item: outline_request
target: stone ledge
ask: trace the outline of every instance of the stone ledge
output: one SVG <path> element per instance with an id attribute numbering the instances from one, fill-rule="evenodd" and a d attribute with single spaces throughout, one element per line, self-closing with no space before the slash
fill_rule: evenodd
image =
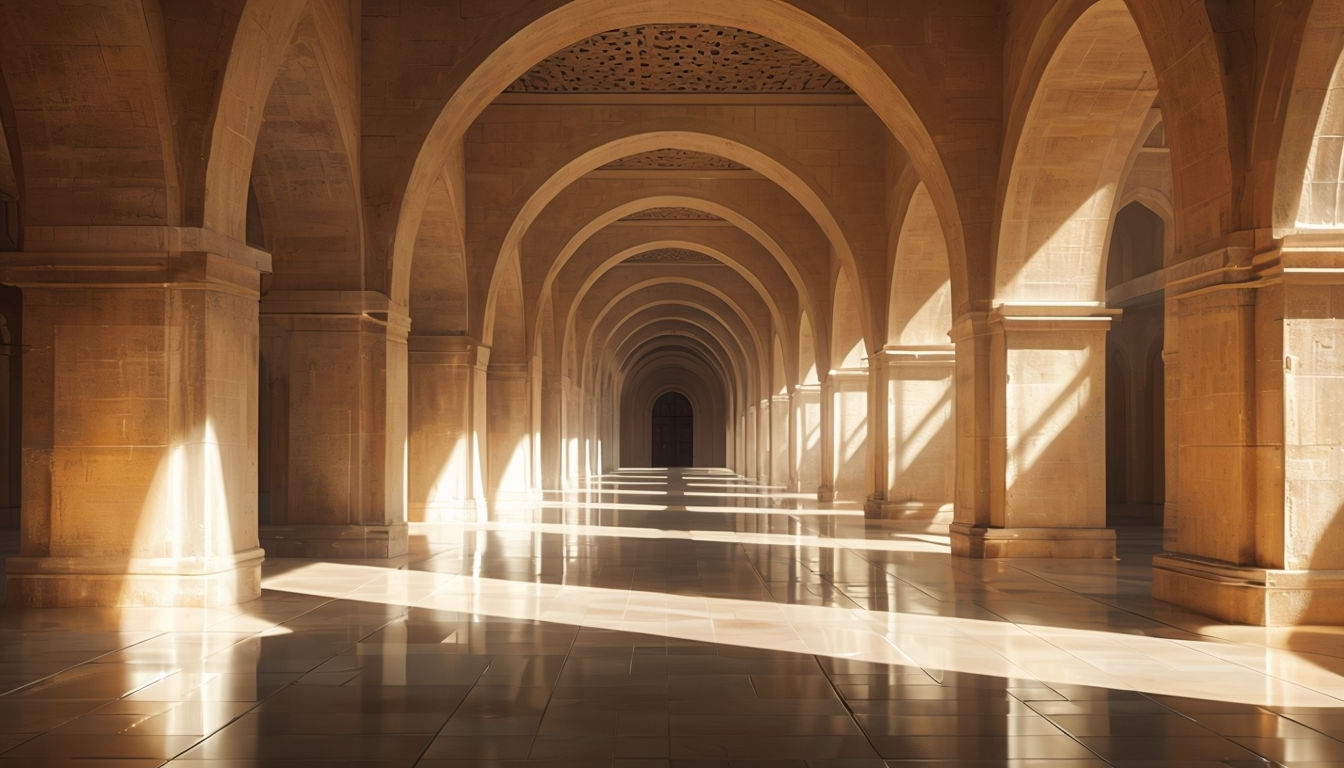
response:
<path id="1" fill-rule="evenodd" d="M 13 557 L 5 559 L 7 604 L 12 607 L 66 607 L 85 606 L 108 607 L 153 606 L 172 607 L 211 607 L 231 605 L 258 597 L 260 593 L 260 567 L 264 557 L 263 549 L 255 548 L 227 557 L 200 559 L 88 557 Z"/>
<path id="2" fill-rule="evenodd" d="M 297 524 L 263 525 L 260 529 L 262 544 L 272 557 L 290 557 L 352 559 L 359 558 L 386 559 L 404 556 L 408 550 L 408 528 L 406 522 L 370 525 L 348 524 Z"/>
<path id="3" fill-rule="evenodd" d="M 936 534 L 948 534 L 953 518 L 953 507 L 952 503 L 942 504 L 930 502 L 902 501 L 889 501 L 869 496 L 864 505 L 865 518 L 898 522 L 901 529 Z"/>
<path id="4" fill-rule="evenodd" d="M 1189 555 L 1163 553 L 1153 558 L 1153 597 L 1227 622 L 1265 626 L 1290 626 L 1306 624 L 1344 624 L 1344 570 L 1289 570 L 1235 565 Z"/>
<path id="5" fill-rule="evenodd" d="M 1046 558 L 1107 559 L 1115 557 L 1115 532 L 1106 528 L 1051 527 L 993 528 L 954 523 L 949 528 L 953 556 L 990 559 L 1007 558 Z"/>

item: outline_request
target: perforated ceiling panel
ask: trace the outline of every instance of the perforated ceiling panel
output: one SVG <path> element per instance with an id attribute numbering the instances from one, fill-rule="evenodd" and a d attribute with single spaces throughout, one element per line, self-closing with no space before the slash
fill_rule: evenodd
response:
<path id="1" fill-rule="evenodd" d="M 808 93 L 851 94 L 848 86 L 814 61 L 792 49 L 760 35 L 740 29 L 702 25 L 646 25 L 608 31 L 583 40 L 542 60 L 507 89 L 511 93 Z"/>
<path id="2" fill-rule="evenodd" d="M 602 166 L 602 170 L 713 170 L 718 171 L 731 170 L 735 171 L 747 170 L 747 167 L 720 156 L 688 150 L 667 148 L 628 156 Z"/>

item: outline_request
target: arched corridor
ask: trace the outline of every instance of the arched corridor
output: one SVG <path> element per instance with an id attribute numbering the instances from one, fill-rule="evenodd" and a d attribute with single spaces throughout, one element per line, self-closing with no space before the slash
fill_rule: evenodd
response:
<path id="1" fill-rule="evenodd" d="M 419 676 L 448 702 L 404 732 L 380 719 L 359 755 L 374 763 L 565 759 L 992 760 L 1344 760 L 1344 726 L 1307 717 L 1342 702 L 1344 606 L 1344 8 L 1339 0 L 1245 3 L 1145 0 L 834 2 L 827 0 L 517 0 L 420 3 L 330 0 L 0 2 L 0 545 L 15 683 L 5 699 L 63 699 L 61 681 L 114 678 L 74 730 L 100 734 L 137 710 L 142 642 L 169 655 L 160 684 L 182 706 L 211 657 L 240 643 L 258 652 L 251 679 L 191 711 L 197 741 L 46 752 L 63 737 L 60 705 L 0 746 L 0 764 L 39 756 L 282 760 L 294 755 L 212 745 L 270 742 L 265 709 L 321 698 L 304 687 L 369 687 L 406 705 Z M 696 732 L 687 710 L 717 695 L 748 710 L 729 733 Z M 1063 718 L 1176 713 L 1205 730 L 1126 723 L 1100 735 Z M 454 712 L 492 711 L 495 686 L 523 687 L 494 734 L 454 724 Z M 639 700 L 626 717 L 570 704 L 609 684 Z M 924 732 L 892 710 L 926 698 L 952 720 Z M 285 737 L 362 731 L 343 720 L 280 721 Z M 1204 714 L 1272 715 L 1273 733 L 1205 720 Z M 1181 674 L 1186 665 L 1245 686 L 1225 695 Z"/>

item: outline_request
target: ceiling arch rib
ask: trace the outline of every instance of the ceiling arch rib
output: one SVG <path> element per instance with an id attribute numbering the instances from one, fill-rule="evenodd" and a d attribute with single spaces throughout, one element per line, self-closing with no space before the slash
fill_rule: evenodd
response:
<path id="1" fill-rule="evenodd" d="M 744 163 L 789 192 L 808 212 L 826 235 L 832 254 L 857 281 L 858 275 L 853 254 L 839 223 L 819 192 L 786 163 L 741 141 L 691 130 L 657 130 L 623 137 L 590 148 L 547 176 L 521 207 L 500 246 L 489 289 L 490 293 L 496 290 L 497 276 L 516 260 L 524 234 L 549 203 L 565 187 L 583 175 L 618 157 L 669 147 L 691 149 L 725 157 Z M 488 344 L 493 332 L 493 318 L 488 315 L 482 321 L 482 338 Z M 866 294 L 862 311 L 865 321 L 868 316 Z"/>
<path id="2" fill-rule="evenodd" d="M 701 284 L 688 278 L 672 276 L 667 278 L 642 281 L 622 290 L 605 303 L 586 327 L 577 329 L 575 338 L 587 339 L 582 360 L 591 360 L 596 342 L 604 338 L 599 333 L 605 319 L 622 306 L 642 301 L 641 307 L 650 307 L 673 303 L 700 309 L 732 331 L 732 335 L 741 341 L 744 351 L 748 349 L 755 353 L 745 355 L 749 359 L 759 360 L 764 349 L 760 336 L 747 314 L 738 303 L 715 287 Z M 654 293 L 658 287 L 668 285 L 681 286 L 689 291 L 683 290 L 673 297 L 650 299 L 649 294 Z M 723 305 L 718 312 L 714 312 L 716 302 Z"/>
<path id="3" fill-rule="evenodd" d="M 691 0 L 635 0 L 615 5 L 603 0 L 578 0 L 483 43 L 480 55 L 460 74 L 461 84 L 438 115 L 414 161 L 397 208 L 392 263 L 394 301 L 406 294 L 412 245 L 431 181 L 467 128 L 494 97 L 536 63 L 536 51 L 556 51 L 605 30 L 655 23 L 702 23 L 747 29 L 783 43 L 813 60 L 849 85 L 874 111 L 898 141 L 908 149 L 922 177 L 926 179 L 948 233 L 954 285 L 959 305 L 964 303 L 965 288 L 964 242 L 955 192 L 932 136 L 908 100 L 880 65 L 848 37 L 799 8 L 770 0 L 749 0 L 708 6 Z"/>
<path id="4" fill-rule="evenodd" d="M 575 324 L 577 311 L 595 284 L 605 276 L 610 274 L 610 270 L 632 256 L 648 252 L 651 246 L 659 248 L 670 248 L 683 247 L 694 248 L 696 244 L 679 241 L 662 241 L 632 248 L 611 257 L 604 265 L 607 269 L 593 272 L 585 282 L 569 307 L 563 326 L 565 332 L 561 343 L 566 344 L 575 337 Z M 638 285 L 662 284 L 703 286 L 707 292 L 733 305 L 745 324 L 750 327 L 748 311 L 736 302 L 729 299 L 729 294 L 719 286 L 680 275 L 671 275 L 660 278 L 648 278 Z M 784 327 L 785 317 L 780 311 L 770 294 L 748 280 L 748 284 L 758 291 L 751 296 L 762 302 L 772 321 L 779 327 Z M 724 254 L 712 250 L 708 255 L 716 259 L 728 257 Z"/>
<path id="5" fill-rule="evenodd" d="M 683 301 L 665 300 L 634 308 L 619 317 L 613 316 L 608 323 L 597 330 L 600 346 L 595 346 L 587 358 L 594 369 L 606 365 L 620 373 L 629 360 L 629 346 L 643 342 L 644 337 L 638 335 L 642 327 L 647 335 L 654 324 L 665 323 L 682 335 L 689 331 L 690 337 L 704 340 L 709 349 L 718 350 L 713 356 L 720 361 L 726 377 L 743 382 L 750 380 L 755 373 L 751 348 L 732 329 L 730 324 L 701 307 Z"/>

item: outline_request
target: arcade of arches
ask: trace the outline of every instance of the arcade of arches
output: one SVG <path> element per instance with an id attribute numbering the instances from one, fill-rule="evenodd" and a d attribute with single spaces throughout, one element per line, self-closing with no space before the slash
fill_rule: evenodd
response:
<path id="1" fill-rule="evenodd" d="M 258 595 L 262 557 L 395 558 L 406 553 L 409 525 L 491 517 L 621 467 L 684 463 L 725 468 L 787 494 L 854 506 L 898 529 L 948 536 L 952 558 L 1112 558 L 1118 527 L 1162 527 L 1152 596 L 1233 622 L 1271 625 L 1344 622 L 1344 33 L 1339 0 L 1228 3 L 1179 0 L 836 2 L 829 0 L 518 0 L 411 3 L 338 0 L 135 0 L 71 3 L 0 2 L 0 308 L 4 321 L 0 360 L 0 504 L 19 544 L 4 564 L 10 606 L 229 605 Z"/>

